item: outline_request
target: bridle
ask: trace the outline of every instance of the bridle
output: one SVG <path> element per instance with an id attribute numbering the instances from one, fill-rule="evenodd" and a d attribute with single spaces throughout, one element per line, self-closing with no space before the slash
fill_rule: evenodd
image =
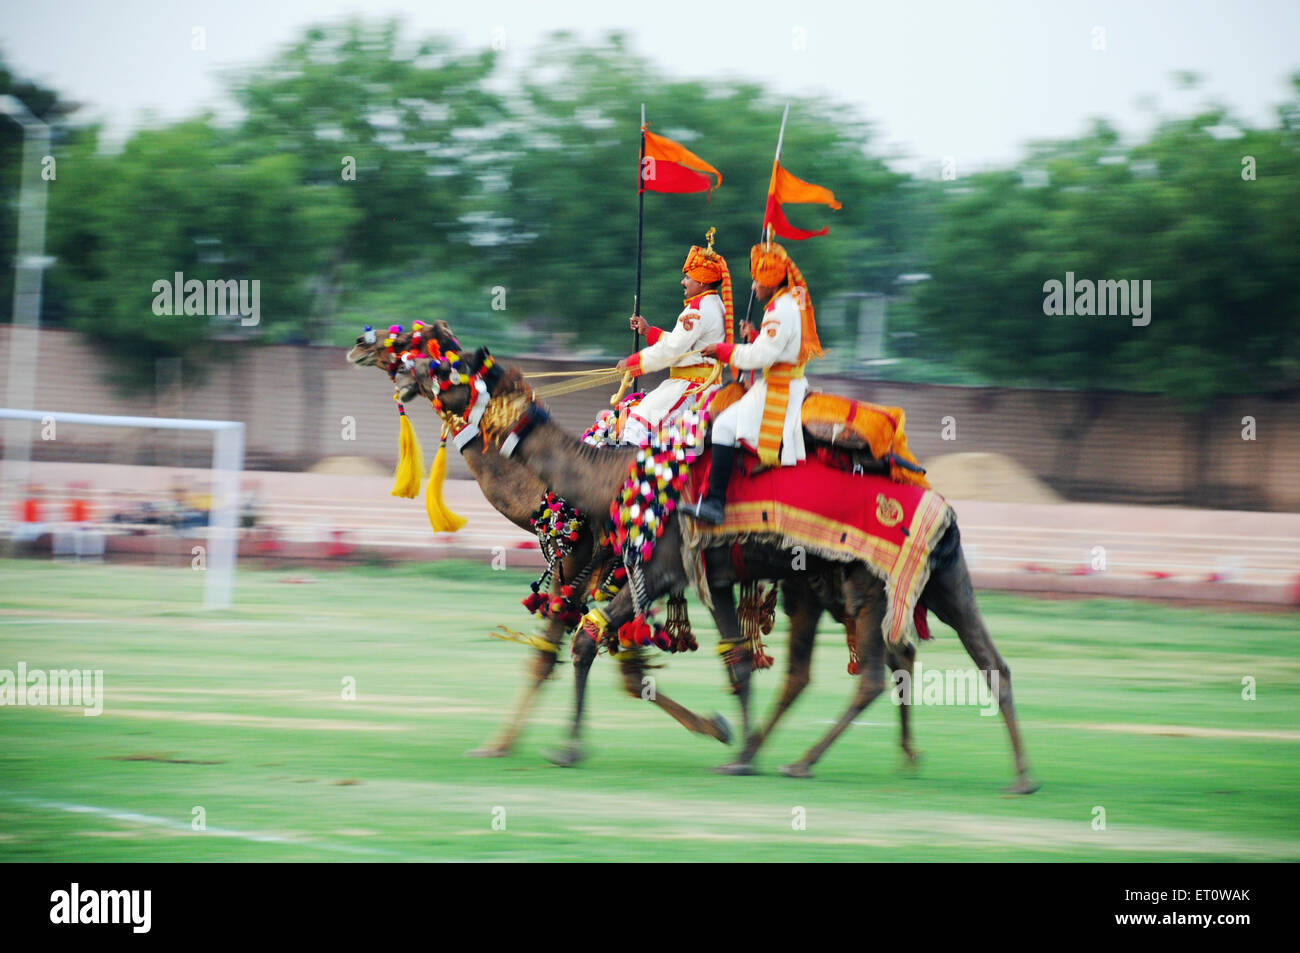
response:
<path id="1" fill-rule="evenodd" d="M 477 368 L 470 373 L 467 379 L 452 380 L 435 376 L 444 362 L 428 364 L 429 383 L 420 381 L 410 360 L 407 365 L 451 436 L 453 445 L 463 453 L 467 445 L 477 436 L 483 436 L 485 453 L 489 444 L 496 444 L 502 456 L 508 459 L 537 425 L 550 419 L 549 414 L 535 399 L 530 388 L 504 393 L 495 393 L 504 373 L 490 354 L 486 354 Z M 458 413 L 446 408 L 441 399 L 441 393 L 463 382 L 471 391 L 466 409 Z M 438 392 L 429 393 L 428 386 L 436 379 Z"/>

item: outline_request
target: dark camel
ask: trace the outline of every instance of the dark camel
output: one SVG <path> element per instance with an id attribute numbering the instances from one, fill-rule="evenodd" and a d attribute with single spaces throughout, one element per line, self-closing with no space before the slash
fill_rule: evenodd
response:
<path id="1" fill-rule="evenodd" d="M 525 438 L 519 441 L 512 458 L 536 473 L 543 481 L 582 512 L 601 513 L 617 495 L 636 453 L 634 448 L 593 448 L 564 433 L 538 410 L 521 372 L 511 367 L 491 394 L 509 420 L 503 421 L 502 433 L 527 413 L 537 418 Z M 1016 779 L 1008 790 L 1012 793 L 1031 793 L 1039 787 L 1030 778 L 1012 698 L 1009 668 L 994 646 L 978 610 L 955 522 L 935 550 L 948 556 L 934 560 L 922 598 L 941 620 L 952 627 L 996 694 L 1015 756 Z M 845 618 L 852 620 L 861 657 L 859 681 L 854 698 L 835 726 L 799 760 L 781 770 L 790 777 L 809 777 L 813 765 L 866 706 L 885 689 L 886 648 L 879 634 L 884 611 L 883 600 L 872 596 L 878 587 L 864 563 L 849 563 L 842 568 Z M 647 596 L 651 602 L 663 594 L 684 591 L 689 581 L 681 557 L 680 520 L 671 518 L 645 569 Z M 707 582 L 715 608 L 714 614 L 724 645 L 740 642 L 730 587 L 738 581 L 729 559 L 706 553 Z M 788 553 L 774 545 L 751 542 L 745 556 L 746 574 L 754 578 L 796 578 Z M 765 731 L 751 735 L 748 729 L 748 682 L 753 659 L 740 656 L 730 668 L 733 686 L 741 703 L 750 760 L 784 710 L 780 703 Z M 409 372 L 398 371 L 397 381 L 403 396 L 437 392 L 429 362 L 420 362 Z M 617 627 L 632 619 L 634 612 L 630 585 L 601 610 L 609 626 Z M 442 392 L 441 399 L 448 409 L 465 406 L 469 390 L 461 385 Z M 575 656 L 590 639 L 582 633 L 575 637 Z M 743 751 L 735 773 L 744 773 L 750 768 Z M 575 715 L 573 743 L 579 730 L 580 712 Z M 446 376 L 446 365 L 437 365 L 432 373 Z M 481 348 L 473 360 L 482 361 L 487 352 Z"/>
<path id="2" fill-rule="evenodd" d="M 503 457 L 493 445 L 485 447 L 480 435 L 464 447 L 463 458 L 489 503 L 516 525 L 531 532 L 530 519 L 547 490 L 546 484 L 527 467 Z M 547 620 L 543 635 L 548 647 L 536 649 L 527 671 L 527 680 L 513 709 L 495 740 L 467 753 L 475 757 L 502 757 L 509 754 L 530 715 L 542 685 L 553 673 L 566 631 L 565 624 L 555 615 Z M 562 579 L 557 576 L 552 582 L 551 595 L 558 597 L 563 581 L 571 581 L 594 562 L 598 579 L 615 553 L 607 547 L 596 553 L 597 540 L 586 523 L 572 552 L 561 563 Z M 731 739 L 731 727 L 719 713 L 710 718 L 701 717 L 657 690 L 651 701 L 692 732 L 706 735 L 727 744 Z M 376 343 L 370 344 L 361 336 L 346 357 L 356 366 L 377 366 L 391 377 L 398 360 L 397 356 L 409 347 L 414 330 L 398 335 L 391 352 L 381 344 L 385 335 L 376 331 Z M 444 352 L 462 348 L 444 321 L 425 326 L 424 335 L 436 339 Z M 578 710 L 582 707 L 588 670 L 595 655 L 594 651 L 589 654 L 574 654 L 575 678 L 578 684 Z M 623 681 L 630 694 L 640 699 L 643 690 L 639 668 L 632 666 L 630 654 L 623 664 Z M 562 763 L 571 763 L 571 752 L 563 751 L 555 758 Z M 415 396 L 409 392 L 402 400 L 409 401 Z"/>
<path id="3" fill-rule="evenodd" d="M 747 743 L 740 760 L 719 769 L 729 773 L 752 773 L 752 759 L 763 739 L 808 683 L 811 655 L 822 606 L 826 606 L 853 638 L 852 621 L 845 614 L 838 581 L 839 566 L 815 560 L 814 572 L 792 576 L 783 587 L 785 610 L 792 624 L 785 686 L 774 714 L 760 733 L 748 732 L 748 662 L 745 658 L 738 681 Z M 466 461 L 490 503 L 519 526 L 527 529 L 532 511 L 521 506 L 521 500 L 538 499 L 546 487 L 531 470 L 500 455 L 494 444 L 484 447 L 479 437 L 466 446 Z M 556 652 L 538 649 L 525 689 L 499 740 L 469 753 L 481 756 L 506 755 L 522 728 L 543 681 L 550 675 L 556 662 Z M 576 705 L 569 745 L 547 756 L 561 765 L 575 764 L 580 756 L 580 736 L 588 672 L 598 646 L 588 639 L 578 640 L 574 652 Z M 399 355 L 410 345 L 412 330 L 397 336 L 392 351 L 359 338 L 347 358 L 359 366 L 377 366 L 393 377 Z M 657 690 L 651 700 L 690 730 L 729 742 L 731 728 L 720 715 L 704 720 Z M 632 697 L 642 697 L 643 664 L 637 653 L 622 653 L 620 658 L 624 687 Z M 714 579 L 727 590 L 720 595 L 719 611 L 727 614 L 720 630 L 734 633 L 740 630 L 728 576 Z M 564 564 L 565 579 L 580 571 L 595 542 L 584 529 L 582 544 Z M 425 329 L 426 336 L 433 336 L 444 351 L 461 348 L 445 322 L 439 321 Z M 906 705 L 900 709 L 901 745 L 908 762 L 916 762 Z M 562 624 L 552 618 L 544 637 L 557 647 L 566 632 Z M 776 568 L 766 571 L 773 579 L 792 573 L 791 561 L 785 553 Z M 449 410 L 463 411 L 468 388 L 452 391 Z M 912 671 L 912 654 L 897 659 L 890 653 L 891 668 Z M 414 391 L 409 388 L 400 396 L 406 401 L 413 399 Z"/>

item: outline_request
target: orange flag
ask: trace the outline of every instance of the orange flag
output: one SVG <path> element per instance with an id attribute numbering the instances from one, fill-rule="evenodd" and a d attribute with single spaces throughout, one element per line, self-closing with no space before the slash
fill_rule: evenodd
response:
<path id="1" fill-rule="evenodd" d="M 708 191 L 720 185 L 722 178 L 717 170 L 677 142 L 655 134 L 643 128 L 644 140 L 644 156 L 642 160 L 639 191 L 649 191 L 671 193 L 684 193 Z M 710 174 L 717 177 L 715 183 L 710 178 Z"/>
<path id="2" fill-rule="evenodd" d="M 764 229 L 770 224 L 775 234 L 786 239 L 799 240 L 827 234 L 829 230 L 827 226 L 817 231 L 810 231 L 794 227 L 786 220 L 782 204 L 821 204 L 837 210 L 842 207 L 829 189 L 803 181 L 788 172 L 776 162 L 774 164 L 765 216 Z"/>

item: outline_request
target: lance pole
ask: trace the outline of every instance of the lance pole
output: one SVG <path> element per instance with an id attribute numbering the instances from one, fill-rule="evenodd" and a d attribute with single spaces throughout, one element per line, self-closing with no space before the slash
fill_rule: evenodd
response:
<path id="1" fill-rule="evenodd" d="M 787 102 L 784 112 L 778 136 L 771 177 L 769 183 L 769 189 L 768 196 L 770 197 L 775 187 L 775 181 L 776 171 L 781 155 L 785 130 L 790 107 Z M 742 326 L 748 326 L 755 297 L 751 281 L 750 293 Z M 766 205 L 765 203 L 764 222 L 760 230 L 759 244 L 766 239 Z M 741 340 L 740 328 L 736 328 L 736 341 Z"/>
<path id="2" fill-rule="evenodd" d="M 637 178 L 638 186 L 638 218 L 636 256 L 636 274 L 633 312 L 635 316 L 640 316 L 640 305 L 642 278 L 642 260 L 644 209 L 644 185 L 645 131 L 646 127 L 645 104 L 641 103 L 641 121 L 639 137 L 639 153 Z M 633 354 L 640 350 L 640 331 L 634 328 Z M 633 378 L 633 387 L 635 382 L 640 378 Z"/>

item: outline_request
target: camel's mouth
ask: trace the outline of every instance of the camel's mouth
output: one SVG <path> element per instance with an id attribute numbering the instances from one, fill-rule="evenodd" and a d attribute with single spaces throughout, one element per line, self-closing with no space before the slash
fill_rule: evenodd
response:
<path id="1" fill-rule="evenodd" d="M 405 373 L 399 373 L 394 379 L 395 392 L 402 403 L 410 402 L 419 396 L 419 386 L 413 377 Z"/>
<path id="2" fill-rule="evenodd" d="M 357 366 L 375 366 L 378 362 L 378 356 L 376 350 L 370 346 L 354 345 L 347 354 L 347 359 L 349 363 Z"/>

